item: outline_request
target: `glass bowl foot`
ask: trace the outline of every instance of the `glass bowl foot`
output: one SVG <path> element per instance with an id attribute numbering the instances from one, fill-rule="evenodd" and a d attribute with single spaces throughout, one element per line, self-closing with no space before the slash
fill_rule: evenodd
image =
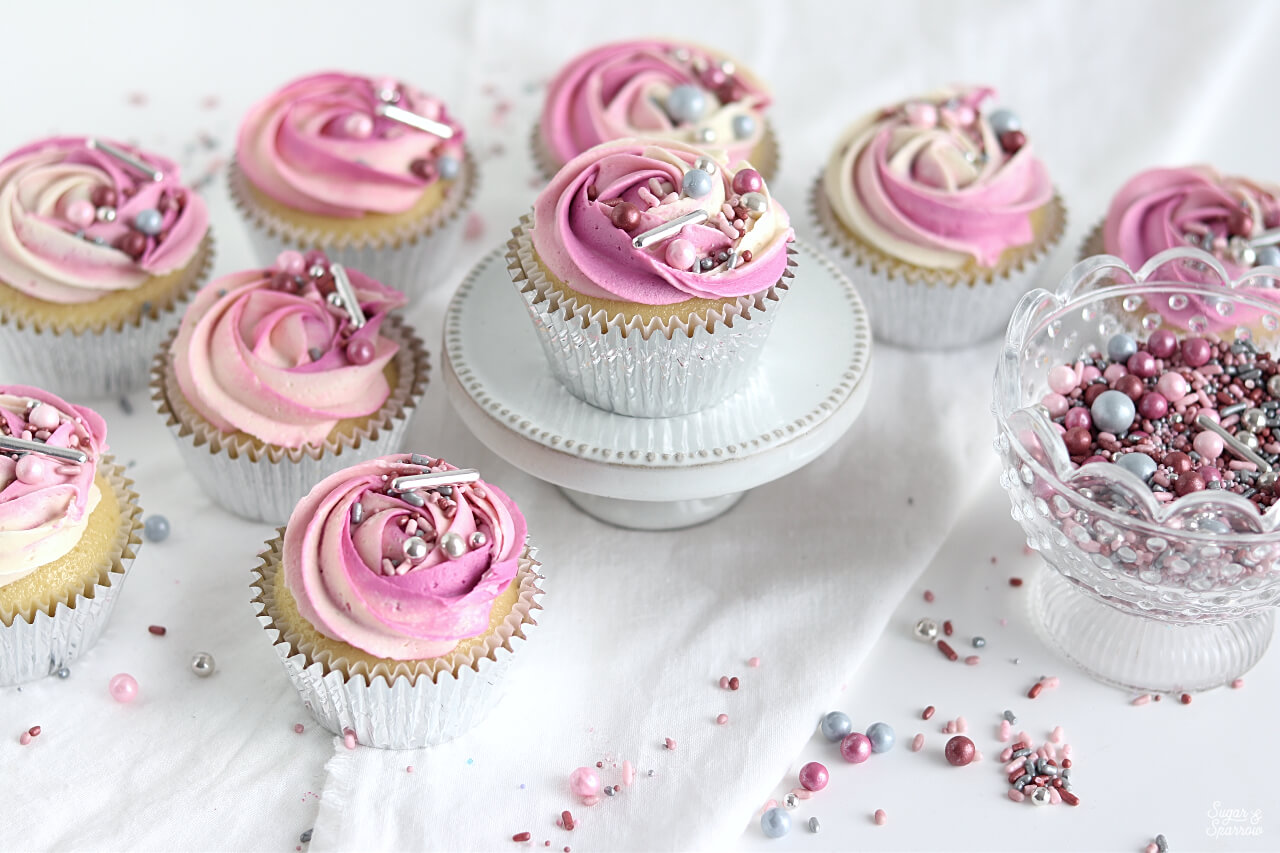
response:
<path id="1" fill-rule="evenodd" d="M 1249 670 L 1262 656 L 1273 638 L 1275 609 L 1262 609 L 1229 621 L 1189 623 L 1173 622 L 1113 606 L 1066 579 L 1058 571 L 1046 566 L 1039 572 L 1032 591 L 1031 614 L 1044 640 L 1099 681 L 1139 692 L 1174 693 L 1201 691 L 1225 685 Z"/>

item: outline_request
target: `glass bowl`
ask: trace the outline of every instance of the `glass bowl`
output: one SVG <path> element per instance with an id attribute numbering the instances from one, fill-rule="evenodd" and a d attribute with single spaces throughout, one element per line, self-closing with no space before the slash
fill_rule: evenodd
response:
<path id="1" fill-rule="evenodd" d="M 1280 504 L 1266 513 L 1235 493 L 1209 489 L 1163 504 L 1138 477 L 1110 461 L 1073 467 L 1064 444 L 1040 401 L 1047 392 L 1047 373 L 1053 366 L 1102 353 L 1110 336 L 1124 331 L 1143 341 L 1161 325 L 1181 334 L 1213 334 L 1239 345 L 1280 353 L 1280 267 L 1258 267 L 1233 282 L 1216 258 L 1195 248 L 1175 248 L 1155 256 L 1136 273 L 1112 255 L 1089 258 L 1074 266 L 1053 294 L 1040 288 L 1025 295 L 1012 315 L 995 375 L 993 411 L 997 424 L 996 450 L 1002 462 L 1001 482 L 1012 502 L 1011 514 L 1048 565 L 1031 590 L 1033 615 L 1044 638 L 1097 679 L 1135 690 L 1157 692 L 1199 691 L 1227 684 L 1257 663 L 1271 640 L 1280 593 Z"/>

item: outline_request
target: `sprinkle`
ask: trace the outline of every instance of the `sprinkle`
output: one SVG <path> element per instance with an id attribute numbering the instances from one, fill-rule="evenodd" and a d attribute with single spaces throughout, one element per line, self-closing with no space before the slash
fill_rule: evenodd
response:
<path id="1" fill-rule="evenodd" d="M 1079 799 L 1077 795 L 1065 788 L 1055 788 L 1054 790 L 1058 791 L 1059 795 L 1063 801 L 1072 806 L 1077 806 L 1079 803 Z"/>
<path id="2" fill-rule="evenodd" d="M 1239 689 L 1244 686 L 1244 682 L 1243 678 L 1236 678 L 1230 683 L 1230 687 L 1234 689 Z"/>
<path id="3" fill-rule="evenodd" d="M 1015 802 L 1023 802 L 1025 799 L 1025 795 L 1017 789 L 1010 787 L 1007 793 L 1009 799 Z"/>
<path id="4" fill-rule="evenodd" d="M 1009 585 L 1012 587 L 1021 587 L 1023 584 L 1023 580 L 1018 577 L 1011 577 L 1009 580 Z"/>
<path id="5" fill-rule="evenodd" d="M 531 832 L 525 831 L 513 835 L 511 839 L 515 842 L 528 842 L 531 838 Z"/>
<path id="6" fill-rule="evenodd" d="M 999 730 L 999 740 L 1003 743 L 1007 743 L 1011 737 L 1011 725 L 1008 719 L 1002 719 Z"/>
<path id="7" fill-rule="evenodd" d="M 1010 710 L 1006 709 L 1002 715 L 1004 720 L 1013 725 L 1017 723 L 1016 715 Z"/>
<path id="8" fill-rule="evenodd" d="M 924 601 L 928 603 L 934 602 L 935 598 L 935 594 L 930 590 L 926 589 L 923 594 Z"/>
<path id="9" fill-rule="evenodd" d="M 978 665 L 980 661 L 980 657 L 977 655 L 968 655 L 964 660 L 964 664 L 971 666 Z"/>
<path id="10" fill-rule="evenodd" d="M 1163 834 L 1159 834 L 1155 837 L 1154 841 L 1160 853 L 1165 853 L 1168 849 L 1168 844 L 1167 840 Z"/>
<path id="11" fill-rule="evenodd" d="M 1060 744 L 1064 737 L 1064 732 L 1062 726 L 1056 726 L 1053 730 L 1050 736 L 1051 743 Z"/>
<path id="12" fill-rule="evenodd" d="M 659 206 L 660 200 L 657 195 L 652 192 L 649 188 L 643 186 L 638 189 L 637 194 L 642 201 L 651 209 Z"/>
<path id="13" fill-rule="evenodd" d="M 1045 678 L 1042 679 L 1046 688 L 1057 688 L 1060 684 L 1060 679 L 1056 676 Z"/>
<path id="14" fill-rule="evenodd" d="M 664 739 L 664 745 L 667 750 L 675 751 L 676 745 L 676 741 L 668 737 Z"/>
<path id="15" fill-rule="evenodd" d="M 955 729 L 957 733 L 967 733 L 968 728 L 967 721 L 963 716 L 958 716 L 955 721 Z"/>
<path id="16" fill-rule="evenodd" d="M 958 655 L 950 645 L 943 640 L 939 639 L 937 642 L 937 646 L 941 653 L 951 661 L 955 661 L 958 660 Z"/>
<path id="17" fill-rule="evenodd" d="M 727 714 L 721 712 L 716 718 L 716 723 L 721 726 L 726 725 L 729 719 Z"/>
<path id="18" fill-rule="evenodd" d="M 811 816 L 808 821 L 808 828 L 810 832 L 816 834 L 820 832 L 820 824 L 816 816 Z"/>
<path id="19" fill-rule="evenodd" d="M 354 750 L 358 742 L 355 732 L 349 729 L 345 729 L 344 732 L 343 739 L 345 747 L 349 750 Z"/>
<path id="20" fill-rule="evenodd" d="M 634 767 L 629 760 L 624 760 L 622 767 L 622 782 L 624 786 L 629 786 L 633 785 L 635 772 Z"/>
<path id="21" fill-rule="evenodd" d="M 723 689 L 729 689 L 729 680 L 728 676 L 722 675 L 719 680 L 719 686 Z"/>
<path id="22" fill-rule="evenodd" d="M 946 620 L 943 624 L 943 631 L 946 636 L 952 636 L 954 632 L 953 626 L 951 620 Z"/>
<path id="23" fill-rule="evenodd" d="M 32 737 L 28 731 L 25 731 L 20 734 L 19 740 L 20 744 L 24 746 L 30 744 Z"/>
<path id="24" fill-rule="evenodd" d="M 165 636 L 167 630 L 164 626 L 156 625 L 150 625 L 148 628 L 149 633 L 156 636 Z"/>
<path id="25" fill-rule="evenodd" d="M 734 676 L 729 679 L 728 684 L 730 690 L 735 691 L 739 689 L 740 685 L 740 681 L 738 677 Z"/>
<path id="26" fill-rule="evenodd" d="M 563 810 L 561 817 L 561 823 L 564 829 L 571 832 L 575 827 L 574 818 L 569 810 Z"/>
<path id="27" fill-rule="evenodd" d="M 1133 698 L 1130 704 L 1135 706 L 1148 704 L 1153 697 L 1149 694 L 1142 694 Z"/>
<path id="28" fill-rule="evenodd" d="M 1181 704 L 1187 705 L 1191 703 L 1192 699 L 1191 695 L 1187 693 L 1183 693 L 1180 697 Z"/>
<path id="29" fill-rule="evenodd" d="M 760 659 L 758 656 L 754 656 L 748 659 L 747 664 L 749 667 L 756 668 L 760 667 Z"/>
<path id="30" fill-rule="evenodd" d="M 928 720 L 933 717 L 936 710 L 934 705 L 929 705 L 922 711 L 921 718 L 924 720 Z"/>
<path id="31" fill-rule="evenodd" d="M 974 648 L 984 648 L 986 644 L 985 638 L 980 636 L 974 636 L 971 641 Z"/>
<path id="32" fill-rule="evenodd" d="M 28 734 L 33 738 L 40 735 L 42 729 L 40 725 L 34 725 L 28 730 Z"/>
<path id="33" fill-rule="evenodd" d="M 925 740 L 923 733 L 917 733 L 913 739 L 910 747 L 912 752 L 918 752 L 923 748 Z"/>
<path id="34" fill-rule="evenodd" d="M 301 833 L 299 838 L 300 842 L 304 843 L 308 843 L 311 841 L 313 834 L 313 829 L 307 829 Z"/>
<path id="35" fill-rule="evenodd" d="M 885 825 L 887 821 L 887 813 L 882 809 L 877 809 L 874 814 L 874 822 L 879 826 Z"/>
<path id="36" fill-rule="evenodd" d="M 1038 682 L 1030 688 L 1027 695 L 1029 699 L 1036 699 L 1040 694 L 1045 686 L 1043 682 Z"/>
<path id="37" fill-rule="evenodd" d="M 406 773 L 410 773 L 410 774 L 414 772 L 414 768 L 413 765 L 410 765 L 406 766 Z"/>
<path id="38" fill-rule="evenodd" d="M 305 726 L 301 723 L 296 723 L 293 728 L 295 733 L 302 734 L 305 730 Z"/>

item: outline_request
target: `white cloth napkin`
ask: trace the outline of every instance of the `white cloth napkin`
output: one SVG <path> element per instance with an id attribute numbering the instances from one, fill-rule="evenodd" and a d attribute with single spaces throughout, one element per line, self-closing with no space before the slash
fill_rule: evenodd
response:
<path id="1" fill-rule="evenodd" d="M 558 492 L 501 463 L 465 433 L 433 376 L 413 445 L 480 468 L 521 503 L 547 569 L 546 612 L 503 704 L 480 728 L 450 745 L 408 754 L 336 747 L 303 710 L 247 605 L 249 570 L 268 530 L 222 513 L 200 494 L 142 393 L 133 395 L 133 416 L 102 400 L 118 457 L 131 461 L 145 508 L 167 514 L 175 530 L 169 542 L 144 546 L 107 635 L 68 678 L 0 690 L 0 806 L 9 846 L 37 849 L 291 849 L 314 824 L 313 849 L 512 849 L 511 834 L 526 830 L 555 850 L 731 847 L 882 630 L 885 619 L 995 468 L 988 403 L 996 343 L 968 352 L 929 357 L 878 347 L 870 403 L 850 435 L 806 470 L 751 493 L 729 515 L 700 528 L 667 534 L 619 531 L 579 514 Z M 389 4 L 367 11 L 336 3 L 298 8 L 232 0 L 187 19 L 170 4 L 139 2 L 90 16 L 34 3 L 6 10 L 7 27 L 31 35 L 0 54 L 3 79 L 36 83 L 10 87 L 0 147 L 7 151 L 45 132 L 94 132 L 138 141 L 181 158 L 194 176 L 227 153 L 238 118 L 252 101 L 288 78 L 327 65 L 399 74 L 447 97 L 466 119 L 482 164 L 482 236 L 467 243 L 453 280 L 410 317 L 437 357 L 445 296 L 471 263 L 500 242 L 536 191 L 525 146 L 544 83 L 571 54 L 606 39 L 665 32 L 730 49 L 774 86 L 783 173 L 772 189 L 803 226 L 806 193 L 832 140 L 855 115 L 903 96 L 954 81 L 994 83 L 1018 112 L 1068 202 L 1074 225 L 1055 263 L 1060 273 L 1120 182 L 1141 167 L 1210 160 L 1235 173 L 1277 179 L 1266 90 L 1279 7 L 1259 2 L 1002 3 L 646 2 L 629 9 L 594 2 Z M 570 799 L 569 771 L 601 760 L 606 784 L 617 783 L 622 758 L 638 768 L 636 785 L 588 810 Z M 209 190 L 222 274 L 254 263 L 218 179 Z M 127 707 L 110 700 L 105 683 L 119 670 L 138 676 L 141 698 Z M 176 32 L 122 58 L 112 45 L 136 45 L 145 23 L 160 21 Z M 215 654 L 218 674 L 199 681 L 186 668 L 197 649 Z M 31 746 L 18 746 L 18 733 L 38 723 L 44 731 Z M 565 807 L 578 819 L 572 834 L 554 826 Z M 721 691 L 720 675 L 739 675 L 742 690 Z M 169 627 L 163 639 L 146 633 L 150 623 Z"/>

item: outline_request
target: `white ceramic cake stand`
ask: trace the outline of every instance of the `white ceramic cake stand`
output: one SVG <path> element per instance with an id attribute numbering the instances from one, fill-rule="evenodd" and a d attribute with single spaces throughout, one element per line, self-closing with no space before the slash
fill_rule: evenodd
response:
<path id="1" fill-rule="evenodd" d="M 792 473 L 829 449 L 853 424 L 869 396 L 872 337 L 864 304 L 850 282 L 820 254 L 799 241 L 797 273 L 763 352 L 759 368 L 747 386 L 714 408 L 685 416 L 656 419 L 635 418 L 603 411 L 575 398 L 558 383 L 547 364 L 526 309 L 507 272 L 502 248 L 482 259 L 457 289 L 445 318 L 444 382 L 452 403 L 469 429 L 494 452 L 524 471 L 558 486 L 579 509 L 609 524 L 638 529 L 675 529 L 705 522 L 727 511 L 750 489 Z"/>

